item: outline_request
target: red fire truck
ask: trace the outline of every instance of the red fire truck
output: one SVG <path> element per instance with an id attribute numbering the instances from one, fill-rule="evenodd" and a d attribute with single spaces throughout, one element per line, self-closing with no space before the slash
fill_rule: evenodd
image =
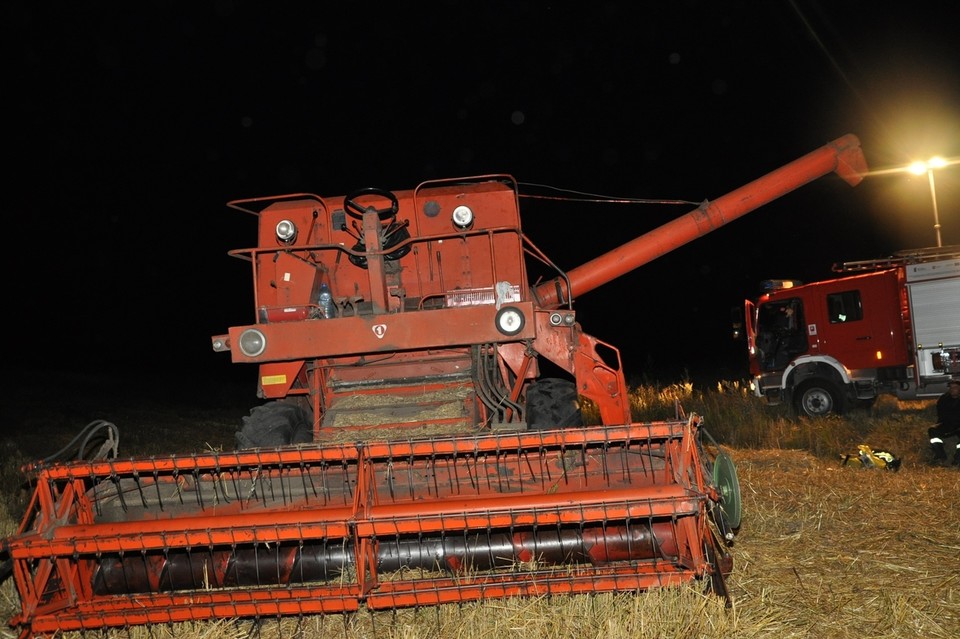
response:
<path id="1" fill-rule="evenodd" d="M 844 263 L 833 266 L 838 278 L 807 284 L 792 280 L 765 280 L 761 297 L 745 303 L 746 336 L 754 393 L 772 404 L 787 403 L 800 415 L 817 416 L 843 412 L 850 407 L 869 407 L 880 394 L 891 393 L 902 399 L 936 397 L 945 391 L 948 377 L 960 373 L 960 245 L 898 252 L 889 258 Z"/>

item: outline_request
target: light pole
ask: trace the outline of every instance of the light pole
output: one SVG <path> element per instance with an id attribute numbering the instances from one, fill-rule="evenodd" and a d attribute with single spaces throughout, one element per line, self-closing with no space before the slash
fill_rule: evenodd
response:
<path id="1" fill-rule="evenodd" d="M 936 247 L 942 247 L 941 237 L 934 177 L 933 173 L 934 169 L 942 168 L 948 164 L 942 157 L 936 156 L 926 161 L 920 161 L 912 163 L 909 168 L 910 172 L 917 175 L 927 174 L 930 188 L 934 217 L 934 227 L 936 235 Z"/>

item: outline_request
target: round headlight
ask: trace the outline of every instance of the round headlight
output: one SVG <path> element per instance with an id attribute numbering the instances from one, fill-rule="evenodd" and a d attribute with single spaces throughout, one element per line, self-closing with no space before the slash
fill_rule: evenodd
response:
<path id="1" fill-rule="evenodd" d="M 467 230 L 474 224 L 474 213 L 467 205 L 460 205 L 455 208 L 452 213 L 452 220 L 455 227 L 460 230 Z"/>
<path id="2" fill-rule="evenodd" d="M 509 306 L 504 306 L 497 313 L 495 319 L 496 327 L 499 332 L 505 335 L 510 336 L 518 334 L 523 328 L 525 324 L 525 319 L 523 313 L 515 307 Z"/>
<path id="3" fill-rule="evenodd" d="M 283 243 L 289 243 L 295 240 L 297 233 L 297 229 L 294 223 L 290 220 L 284 219 L 279 222 L 276 227 L 276 235 L 279 241 Z"/>
<path id="4" fill-rule="evenodd" d="M 256 357 L 262 354 L 266 347 L 266 338 L 262 332 L 256 329 L 248 329 L 241 334 L 239 340 L 239 348 L 242 353 L 249 357 Z"/>

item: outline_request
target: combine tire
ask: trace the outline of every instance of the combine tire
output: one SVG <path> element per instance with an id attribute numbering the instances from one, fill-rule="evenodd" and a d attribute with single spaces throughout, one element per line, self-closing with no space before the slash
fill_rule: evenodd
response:
<path id="1" fill-rule="evenodd" d="M 805 415 L 809 417 L 821 417 L 831 414 L 842 414 L 844 410 L 844 397 L 842 393 L 834 384 L 824 380 L 810 380 L 798 386 L 794 393 L 794 409 L 798 415 Z"/>
<path id="2" fill-rule="evenodd" d="M 580 427 L 584 424 L 576 386 L 572 381 L 556 378 L 545 378 L 531 384 L 527 390 L 526 397 L 526 421 L 530 430 L 542 430 L 558 428 Z"/>
<path id="3" fill-rule="evenodd" d="M 295 404 L 281 401 L 274 401 L 252 408 L 249 416 L 242 418 L 243 424 L 242 429 L 236 433 L 237 449 L 274 447 L 313 442 L 312 413 Z"/>

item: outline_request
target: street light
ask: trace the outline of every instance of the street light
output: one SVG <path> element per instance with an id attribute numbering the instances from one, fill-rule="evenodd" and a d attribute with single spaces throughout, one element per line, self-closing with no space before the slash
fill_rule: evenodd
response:
<path id="1" fill-rule="evenodd" d="M 926 161 L 918 161 L 911 164 L 907 169 L 912 173 L 918 176 L 927 173 L 931 193 L 934 218 L 934 227 L 936 235 L 936 246 L 942 248 L 940 228 L 933 170 L 947 166 L 948 162 L 942 157 L 936 156 Z"/>

